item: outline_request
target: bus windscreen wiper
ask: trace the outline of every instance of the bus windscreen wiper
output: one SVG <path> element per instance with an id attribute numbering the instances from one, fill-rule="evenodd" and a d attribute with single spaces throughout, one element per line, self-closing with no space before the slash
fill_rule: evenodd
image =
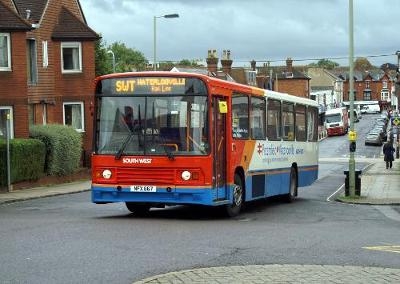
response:
<path id="1" fill-rule="evenodd" d="M 134 134 L 134 132 L 130 132 L 129 134 L 122 144 L 115 156 L 115 159 L 118 160 L 120 159 L 129 141 L 130 141 Z"/>

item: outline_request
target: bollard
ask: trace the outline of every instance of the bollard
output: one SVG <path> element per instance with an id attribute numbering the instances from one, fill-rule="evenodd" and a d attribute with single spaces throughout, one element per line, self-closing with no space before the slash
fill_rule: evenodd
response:
<path id="1" fill-rule="evenodd" d="M 361 194 L 361 175 L 362 171 L 360 170 L 355 170 L 355 194 L 356 196 L 360 196 Z M 345 170 L 344 173 L 346 177 L 345 178 L 345 196 L 349 196 L 350 195 L 349 188 L 349 170 Z"/>

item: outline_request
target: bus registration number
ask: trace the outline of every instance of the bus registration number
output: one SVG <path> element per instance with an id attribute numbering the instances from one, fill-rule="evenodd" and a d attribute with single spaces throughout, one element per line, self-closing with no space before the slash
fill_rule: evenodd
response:
<path id="1" fill-rule="evenodd" d="M 146 185 L 132 185 L 134 186 L 130 186 L 130 191 L 133 192 L 156 192 L 156 186 Z"/>

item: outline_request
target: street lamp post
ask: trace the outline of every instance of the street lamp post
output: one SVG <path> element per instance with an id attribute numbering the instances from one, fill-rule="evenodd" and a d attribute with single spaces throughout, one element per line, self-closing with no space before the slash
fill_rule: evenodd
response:
<path id="1" fill-rule="evenodd" d="M 354 64 L 353 60 L 354 54 L 354 50 L 353 27 L 353 0 L 349 0 L 349 70 L 349 83 L 350 115 L 350 133 L 353 134 L 348 137 L 351 138 L 350 143 L 349 171 L 349 192 L 351 197 L 355 197 L 355 162 L 354 153 L 356 149 L 356 135 L 354 131 L 354 75 L 353 77 L 354 69 Z"/>
<path id="2" fill-rule="evenodd" d="M 154 16 L 153 19 L 153 25 L 154 29 L 153 36 L 154 36 L 153 43 L 153 70 L 156 71 L 157 69 L 156 64 L 157 66 L 156 49 L 156 19 L 159 18 L 179 18 L 179 14 L 165 14 L 167 15 L 158 16 Z"/>
<path id="3" fill-rule="evenodd" d="M 400 51 L 396 51 L 397 59 L 398 60 L 397 65 L 397 70 L 395 87 L 395 91 L 397 106 L 397 111 L 399 111 L 399 103 L 400 85 Z M 399 149 L 399 125 L 396 125 L 397 129 L 396 146 L 396 157 L 398 160 L 400 156 Z"/>
<path id="4" fill-rule="evenodd" d="M 112 55 L 112 61 L 113 69 L 113 73 L 114 73 L 116 72 L 115 67 L 115 63 L 116 65 L 115 60 L 115 55 L 113 51 L 112 50 L 108 50 L 107 53 Z"/>

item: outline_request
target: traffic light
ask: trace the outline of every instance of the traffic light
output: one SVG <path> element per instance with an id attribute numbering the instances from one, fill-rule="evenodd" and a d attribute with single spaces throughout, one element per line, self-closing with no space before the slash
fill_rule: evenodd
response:
<path id="1" fill-rule="evenodd" d="M 350 152 L 355 152 L 356 150 L 356 142 L 352 141 L 354 142 L 350 142 L 349 148 Z"/>

